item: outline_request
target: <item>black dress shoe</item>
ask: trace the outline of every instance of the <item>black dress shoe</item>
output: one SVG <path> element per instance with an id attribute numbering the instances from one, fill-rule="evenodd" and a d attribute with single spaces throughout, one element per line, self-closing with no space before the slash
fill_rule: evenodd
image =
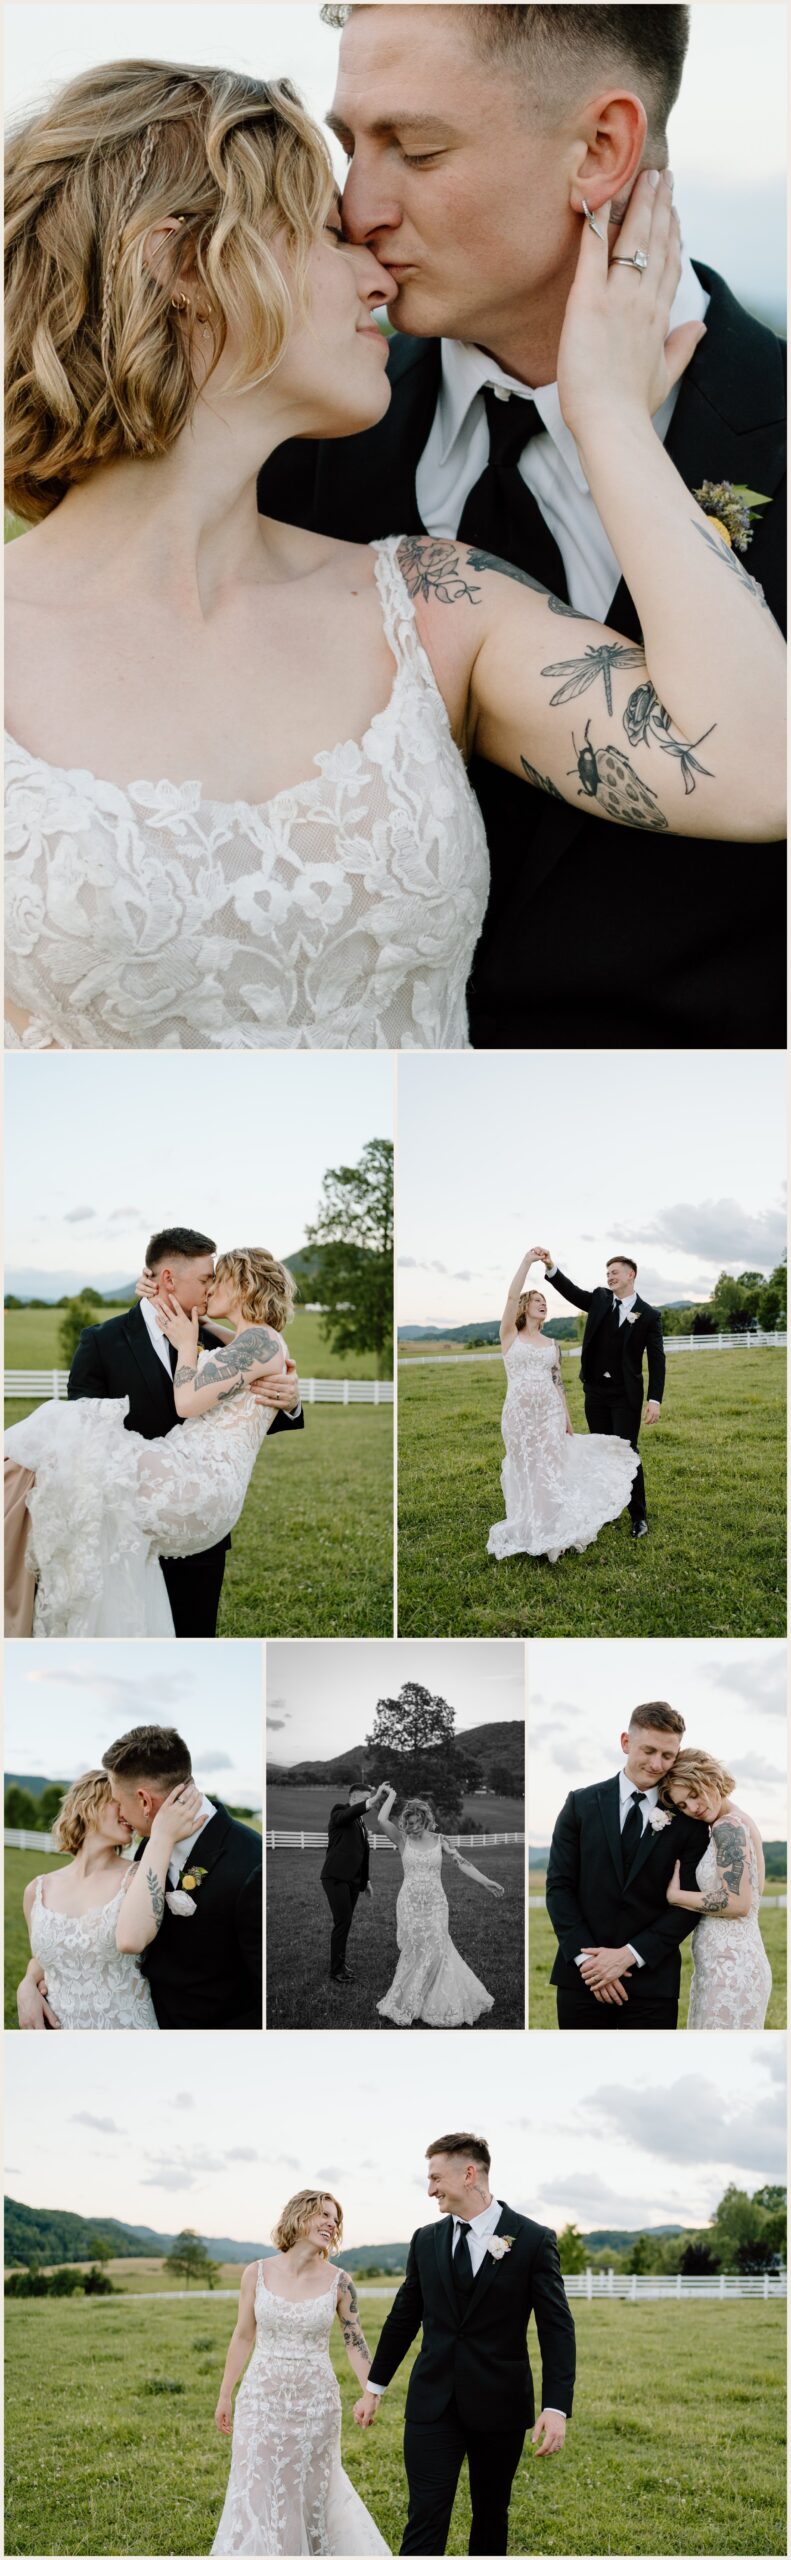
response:
<path id="1" fill-rule="evenodd" d="M 631 1535 L 632 1539 L 638 1539 L 649 1535 L 649 1525 L 646 1518 L 639 1518 L 632 1521 L 631 1528 Z"/>
<path id="2" fill-rule="evenodd" d="M 345 1968 L 330 1976 L 331 1983 L 338 1983 L 345 1984 L 351 1982 L 354 1978 L 353 1974 L 346 1968 Z"/>

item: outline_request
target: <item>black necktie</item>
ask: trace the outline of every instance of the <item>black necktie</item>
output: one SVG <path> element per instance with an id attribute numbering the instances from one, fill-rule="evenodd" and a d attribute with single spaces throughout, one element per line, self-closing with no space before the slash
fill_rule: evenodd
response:
<path id="1" fill-rule="evenodd" d="M 562 599 L 567 600 L 567 585 L 561 554 L 535 498 L 521 478 L 517 466 L 525 446 L 535 434 L 543 432 L 543 422 L 534 401 L 514 395 L 503 401 L 489 387 L 483 392 L 489 431 L 489 458 L 485 468 L 466 499 L 458 528 L 458 537 L 518 566 Z"/>
<path id="2" fill-rule="evenodd" d="M 633 1789 L 629 1810 L 621 1834 L 622 1857 L 624 1878 L 627 1878 L 635 1855 L 641 1841 L 643 1832 L 642 1809 L 645 1799 L 645 1793 Z"/>
<path id="3" fill-rule="evenodd" d="M 474 2279 L 469 2243 L 470 2223 L 460 2221 L 452 2262 L 454 2281 L 457 2292 L 466 2299 L 473 2289 Z"/>
<path id="4" fill-rule="evenodd" d="M 166 1347 L 169 1358 L 171 1373 L 174 1377 L 177 1368 L 179 1356 L 176 1345 L 166 1341 Z"/>

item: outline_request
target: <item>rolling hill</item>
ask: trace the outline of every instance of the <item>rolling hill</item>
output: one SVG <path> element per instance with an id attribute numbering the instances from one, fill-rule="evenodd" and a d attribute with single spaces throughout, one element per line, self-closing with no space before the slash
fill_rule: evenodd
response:
<path id="1" fill-rule="evenodd" d="M 177 2235 L 108 2218 L 89 2219 L 56 2209 L 27 2207 L 6 2197 L 6 2267 L 29 2264 L 32 2258 L 43 2264 L 80 2263 L 91 2258 L 98 2236 L 108 2240 L 114 2256 L 129 2258 L 167 2257 Z M 368 2268 L 378 2267 L 397 2274 L 405 2267 L 409 2243 L 405 2241 L 370 2245 L 342 2251 L 338 2263 L 363 2277 Z M 589 2250 L 628 2248 L 643 2231 L 662 2238 L 677 2237 L 686 2226 L 663 2224 L 633 2228 L 588 2231 L 580 2234 Z M 241 2264 L 276 2254 L 269 2242 L 246 2242 L 201 2234 L 211 2257 L 221 2264 Z"/>
<path id="2" fill-rule="evenodd" d="M 478 1761 L 483 1771 L 486 1784 L 488 1770 L 495 1764 L 506 1764 L 523 1786 L 524 1780 L 525 1729 L 522 1721 L 517 1719 L 463 1730 L 454 1737 L 458 1748 Z M 267 1764 L 267 1780 L 270 1785 L 331 1783 L 343 1777 L 349 1765 L 363 1770 L 367 1756 L 365 1741 L 325 1761 L 305 1759 L 289 1766 L 272 1761 Z"/>

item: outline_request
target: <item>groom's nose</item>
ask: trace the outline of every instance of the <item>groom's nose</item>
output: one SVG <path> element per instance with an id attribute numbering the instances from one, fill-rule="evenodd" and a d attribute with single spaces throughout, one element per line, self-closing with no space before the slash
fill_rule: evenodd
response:
<path id="1" fill-rule="evenodd" d="M 341 216 L 345 233 L 352 243 L 369 246 L 378 254 L 385 250 L 390 237 L 399 227 L 402 217 L 401 203 L 392 186 L 387 184 L 383 171 L 379 177 L 374 166 L 365 166 L 356 154 L 348 172 L 341 200 Z"/>

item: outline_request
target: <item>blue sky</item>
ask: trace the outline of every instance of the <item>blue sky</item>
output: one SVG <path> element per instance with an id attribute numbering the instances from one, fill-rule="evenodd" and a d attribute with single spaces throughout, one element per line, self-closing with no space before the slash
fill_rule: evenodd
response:
<path id="1" fill-rule="evenodd" d="M 184 2225 L 256 2243 L 267 2239 L 283 2201 L 300 2186 L 328 2183 L 344 2204 L 347 2246 L 395 2240 L 437 2217 L 426 2197 L 425 2144 L 456 2125 L 483 2130 L 493 2151 L 493 2187 L 500 2199 L 558 2227 L 572 2218 L 584 2227 L 705 2220 L 730 2179 L 749 2189 L 785 2175 L 785 2037 L 686 2035 L 678 2045 L 642 2032 L 620 2039 L 616 2068 L 606 2040 L 510 2033 L 487 2039 L 484 2073 L 474 2037 L 426 2032 L 419 2039 L 419 2069 L 406 2070 L 403 2040 L 357 2032 L 305 2035 L 225 2035 L 221 2073 L 207 2071 L 205 2036 L 150 2036 L 132 2071 L 122 2036 L 17 2036 L 11 2040 L 5 2105 L 8 2191 L 21 2201 L 176 2230 Z"/>
<path id="2" fill-rule="evenodd" d="M 196 1777 L 213 1793 L 255 1808 L 262 1803 L 263 1647 L 254 1641 L 232 1641 L 223 1646 L 221 1670 L 217 1670 L 215 1647 L 188 1639 L 179 1645 L 175 1662 L 173 1645 L 153 1640 L 136 1648 L 113 1640 L 89 1645 L 55 1640 L 46 1646 L 44 1663 L 32 1659 L 36 1648 L 17 1643 L 5 1648 L 4 1767 L 18 1774 L 70 1778 L 99 1763 L 108 1744 L 137 1723 L 153 1721 L 178 1727 L 189 1745 Z"/>
<path id="3" fill-rule="evenodd" d="M 784 185 L 786 146 L 786 12 L 778 0 L 693 0 L 691 43 L 682 92 L 671 123 L 670 144 L 685 235 L 691 253 L 723 272 L 740 298 L 780 319 L 784 300 L 785 256 Z M 228 64 L 267 77 L 289 72 L 320 119 L 332 97 L 338 44 L 337 34 L 322 25 L 315 0 L 290 0 L 290 5 L 261 5 L 255 0 L 140 0 L 35 0 L 11 0 L 6 10 L 6 107 L 12 115 L 38 100 L 46 78 L 54 86 L 93 62 L 141 54 Z"/>
<path id="4" fill-rule="evenodd" d="M 78 1052 L 8 1058 L 6 1077 L 5 1249 L 8 1288 L 20 1271 L 57 1275 L 60 1295 L 69 1285 L 64 1273 L 105 1286 L 135 1276 L 151 1229 L 170 1223 L 186 1223 L 214 1236 L 221 1249 L 245 1243 L 263 1244 L 279 1255 L 296 1250 L 317 1210 L 322 1179 L 327 1167 L 356 1162 L 369 1139 L 391 1134 L 393 1068 L 387 1055 L 220 1053 L 108 1054 L 101 1059 Z"/>
<path id="5" fill-rule="evenodd" d="M 613 1773 L 622 1762 L 618 1739 L 635 1705 L 660 1698 L 674 1706 L 686 1719 L 685 1745 L 705 1748 L 723 1760 L 736 1779 L 735 1800 L 754 1816 L 765 1838 L 786 1837 L 786 1647 L 782 1642 L 599 1639 L 531 1642 L 528 1646 L 529 1836 L 531 1843 L 547 1844 L 556 1815 L 570 1788 L 590 1784 Z"/>
<path id="6" fill-rule="evenodd" d="M 329 1758 L 363 1741 L 373 1724 L 378 1698 L 397 1695 L 405 1680 L 414 1680 L 449 1699 L 456 1710 L 456 1732 L 487 1723 L 524 1718 L 524 1649 L 520 1642 L 371 1640 L 352 1643 L 270 1642 L 267 1648 L 267 1757 L 287 1765 L 304 1757 Z"/>

